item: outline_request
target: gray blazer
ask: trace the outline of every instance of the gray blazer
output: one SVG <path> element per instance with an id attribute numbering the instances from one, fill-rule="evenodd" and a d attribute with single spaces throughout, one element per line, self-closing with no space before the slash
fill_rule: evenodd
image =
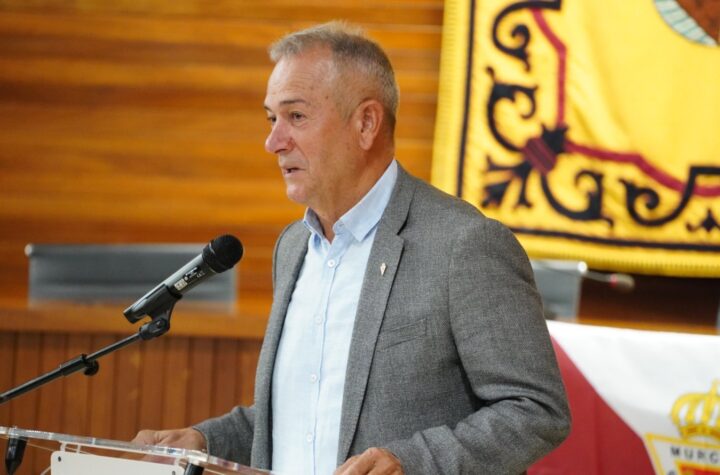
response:
<path id="1" fill-rule="evenodd" d="M 379 225 L 365 274 L 351 342 L 342 410 L 337 464 L 373 445 L 388 448 L 400 459 L 406 474 L 518 474 L 560 443 L 569 431 L 569 410 L 528 259 L 512 233 L 497 221 L 484 217 L 475 208 L 416 179 L 401 169 L 392 197 Z M 274 299 L 257 369 L 254 407 L 233 409 L 230 413 L 195 426 L 207 437 L 210 454 L 262 468 L 270 468 L 272 457 L 271 383 L 275 358 L 289 301 L 307 249 L 309 233 L 299 221 L 288 226 L 276 244 L 273 269 Z"/>

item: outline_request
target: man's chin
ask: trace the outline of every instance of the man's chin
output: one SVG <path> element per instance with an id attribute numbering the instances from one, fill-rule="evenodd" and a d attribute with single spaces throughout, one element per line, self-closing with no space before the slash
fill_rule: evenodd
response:
<path id="1" fill-rule="evenodd" d="M 306 205 L 307 202 L 306 195 L 303 190 L 297 187 L 293 186 L 288 186 L 286 189 L 286 194 L 288 199 L 294 202 L 299 204 Z"/>

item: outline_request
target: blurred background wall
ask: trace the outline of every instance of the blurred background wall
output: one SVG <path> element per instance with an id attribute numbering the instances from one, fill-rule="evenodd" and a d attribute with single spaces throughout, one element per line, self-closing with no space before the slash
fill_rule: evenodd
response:
<path id="1" fill-rule="evenodd" d="M 0 214 L 0 257 L 6 265 L 0 292 L 0 298 L 12 298 L 25 292 L 26 261 L 22 251 L 27 242 L 204 242 L 223 231 L 238 235 L 246 246 L 241 289 L 268 292 L 272 243 L 283 226 L 303 212 L 286 199 L 276 160 L 262 149 L 269 128 L 262 108 L 266 82 L 272 66 L 266 55 L 267 46 L 285 32 L 319 22 L 341 17 L 360 24 L 387 49 L 395 66 L 402 93 L 397 153 L 408 170 L 428 179 L 435 110 L 442 15 L 442 1 L 421 2 L 341 1 L 330 5 L 320 2 L 264 1 L 217 2 L 153 1 L 0 1 L 0 198 L 3 204 Z"/>

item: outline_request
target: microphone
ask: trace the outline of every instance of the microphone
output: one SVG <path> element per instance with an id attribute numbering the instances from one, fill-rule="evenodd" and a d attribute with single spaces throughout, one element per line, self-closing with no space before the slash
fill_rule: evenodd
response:
<path id="1" fill-rule="evenodd" d="M 576 275 L 584 279 L 605 283 L 610 287 L 619 292 L 627 293 L 635 289 L 635 281 L 632 275 L 621 273 L 606 273 L 589 270 L 587 264 L 582 261 L 537 260 L 532 261 L 533 266 L 565 274 Z"/>
<path id="2" fill-rule="evenodd" d="M 123 312 L 128 321 L 135 323 L 146 315 L 155 317 L 170 309 L 185 293 L 206 279 L 231 268 L 240 261 L 243 254 L 243 246 L 235 236 L 227 234 L 216 238 L 206 245 L 200 254 L 135 302 Z"/>
<path id="3" fill-rule="evenodd" d="M 631 275 L 622 273 L 604 273 L 593 271 L 587 271 L 583 274 L 583 278 L 590 280 L 606 283 L 612 288 L 620 292 L 626 293 L 632 291 L 635 286 L 635 280 Z"/>

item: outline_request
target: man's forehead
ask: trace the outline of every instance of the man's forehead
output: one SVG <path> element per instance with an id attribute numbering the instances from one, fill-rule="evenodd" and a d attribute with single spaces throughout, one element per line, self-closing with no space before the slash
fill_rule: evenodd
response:
<path id="1" fill-rule="evenodd" d="M 275 81 L 269 81 L 264 104 L 265 109 L 271 109 L 296 105 L 300 104 L 310 106 L 317 102 L 318 94 L 316 90 L 319 87 L 311 77 L 297 76 L 293 76 L 282 77 Z"/>
<path id="2" fill-rule="evenodd" d="M 312 106 L 312 102 L 311 102 L 300 97 L 294 98 L 283 99 L 273 104 L 272 99 L 268 96 L 265 101 L 264 108 L 269 111 L 277 107 L 277 108 L 288 107 L 299 104 L 307 106 Z"/>
<path id="3" fill-rule="evenodd" d="M 313 96 L 325 93 L 332 84 L 334 68 L 331 59 L 328 55 L 313 53 L 304 53 L 281 59 L 276 65 L 268 81 L 267 92 L 267 98 L 275 102 L 300 101 L 311 102 Z"/>

